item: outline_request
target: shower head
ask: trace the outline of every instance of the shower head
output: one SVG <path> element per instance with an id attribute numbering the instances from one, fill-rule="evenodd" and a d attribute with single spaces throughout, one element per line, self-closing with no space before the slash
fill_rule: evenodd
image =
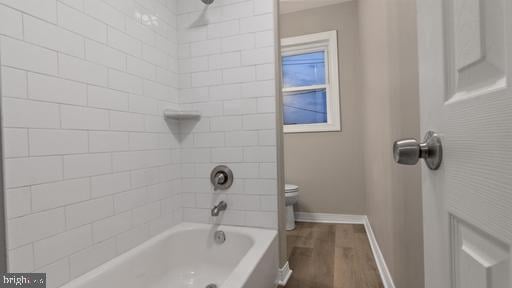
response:
<path id="1" fill-rule="evenodd" d="M 202 11 L 199 16 L 189 27 L 190 28 L 195 28 L 205 26 L 209 24 L 209 21 L 207 13 L 209 6 L 216 0 L 202 0 L 200 1 L 206 5 Z"/>

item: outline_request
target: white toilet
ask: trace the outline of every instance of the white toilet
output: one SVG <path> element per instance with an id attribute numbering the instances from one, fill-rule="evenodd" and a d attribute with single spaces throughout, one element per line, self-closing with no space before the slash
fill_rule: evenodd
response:
<path id="1" fill-rule="evenodd" d="M 294 206 L 298 201 L 299 193 L 299 187 L 295 185 L 287 184 L 285 186 L 285 203 L 287 211 L 287 215 L 286 230 L 293 230 L 295 229 L 295 225 Z"/>

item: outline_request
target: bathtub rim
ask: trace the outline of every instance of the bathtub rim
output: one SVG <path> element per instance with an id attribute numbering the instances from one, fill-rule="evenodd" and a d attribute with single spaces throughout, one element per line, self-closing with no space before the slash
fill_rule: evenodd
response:
<path id="1" fill-rule="evenodd" d="M 144 242 L 123 253 L 68 282 L 59 288 L 77 288 L 82 287 L 106 271 L 110 270 L 126 262 L 134 257 L 139 253 L 157 244 L 173 234 L 193 230 L 222 230 L 226 232 L 237 233 L 249 236 L 253 242 L 253 244 L 225 280 L 222 284 L 221 288 L 241 288 L 246 283 L 265 253 L 271 246 L 278 234 L 277 230 L 251 227 L 223 225 L 182 222 L 150 238 Z"/>

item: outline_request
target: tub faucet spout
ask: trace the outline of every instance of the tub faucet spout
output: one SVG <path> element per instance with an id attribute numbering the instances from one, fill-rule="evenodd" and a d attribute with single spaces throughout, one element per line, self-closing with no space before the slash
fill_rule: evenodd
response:
<path id="1" fill-rule="evenodd" d="M 218 203 L 220 204 L 214 206 L 211 210 L 211 216 L 215 217 L 219 215 L 221 211 L 223 211 L 227 209 L 227 203 L 224 201 L 222 201 Z"/>

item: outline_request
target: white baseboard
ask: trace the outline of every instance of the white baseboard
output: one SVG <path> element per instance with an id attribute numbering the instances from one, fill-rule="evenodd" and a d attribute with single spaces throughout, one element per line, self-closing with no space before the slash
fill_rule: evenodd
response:
<path id="1" fill-rule="evenodd" d="M 318 213 L 296 212 L 295 217 L 297 222 L 304 222 L 325 223 L 329 223 L 350 224 L 364 224 L 366 216 L 362 215 L 356 215 L 336 214 Z"/>
<path id="2" fill-rule="evenodd" d="M 350 224 L 364 224 L 367 234 L 367 235 L 378 270 L 385 288 L 395 288 L 395 286 L 383 256 L 370 224 L 368 217 L 365 215 L 355 215 L 333 214 L 317 213 L 295 212 L 296 221 L 301 222 L 327 223 Z"/>
<path id="3" fill-rule="evenodd" d="M 395 286 L 390 273 L 387 266 L 383 255 L 381 251 L 370 224 L 368 217 L 364 215 L 364 223 L 366 231 L 370 244 L 373 254 L 375 260 L 382 280 L 385 288 L 395 288 Z"/>
<path id="4" fill-rule="evenodd" d="M 278 285 L 283 287 L 286 286 L 287 283 L 290 278 L 293 271 L 291 270 L 289 266 L 289 262 L 287 261 L 285 265 L 281 268 L 280 267 L 278 276 L 279 277 L 278 281 Z"/>

